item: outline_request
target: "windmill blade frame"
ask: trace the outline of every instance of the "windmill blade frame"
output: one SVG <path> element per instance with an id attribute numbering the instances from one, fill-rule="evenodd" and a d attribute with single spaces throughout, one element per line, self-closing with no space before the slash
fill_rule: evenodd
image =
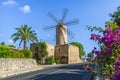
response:
<path id="1" fill-rule="evenodd" d="M 72 40 L 75 36 L 74 33 L 68 29 L 67 30 L 68 38 L 69 36 Z"/>
<path id="2" fill-rule="evenodd" d="M 68 9 L 66 8 L 64 8 L 62 15 L 61 21 L 64 22 L 66 17 L 68 13 Z"/>
<path id="3" fill-rule="evenodd" d="M 50 26 L 43 26 L 43 30 L 48 30 L 56 28 L 56 26 L 52 26 L 54 25 Z"/>
<path id="4" fill-rule="evenodd" d="M 59 23 L 59 19 L 58 21 L 57 17 L 55 17 L 50 11 L 47 15 L 57 23 Z"/>
<path id="5" fill-rule="evenodd" d="M 66 26 L 71 25 L 79 24 L 79 19 L 77 18 L 73 19 L 72 20 L 65 23 L 65 25 L 68 25 Z"/>
<path id="6" fill-rule="evenodd" d="M 67 28 L 67 33 L 69 38 L 70 37 L 72 40 L 75 36 L 74 33 L 70 30 Z M 63 30 L 65 31 L 64 27 Z"/>

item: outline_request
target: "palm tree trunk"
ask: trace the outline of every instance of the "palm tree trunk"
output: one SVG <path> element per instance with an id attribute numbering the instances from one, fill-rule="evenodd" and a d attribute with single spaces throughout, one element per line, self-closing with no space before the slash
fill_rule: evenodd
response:
<path id="1" fill-rule="evenodd" d="M 24 41 L 24 49 L 26 49 L 26 43 L 27 43 L 25 39 Z"/>

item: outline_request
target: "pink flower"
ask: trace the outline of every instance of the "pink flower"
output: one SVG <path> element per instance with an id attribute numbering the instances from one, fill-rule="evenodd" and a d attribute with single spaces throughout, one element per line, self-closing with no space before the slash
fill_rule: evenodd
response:
<path id="1" fill-rule="evenodd" d="M 91 34 L 91 38 L 89 39 L 94 40 L 96 39 L 96 34 Z"/>
<path id="2" fill-rule="evenodd" d="M 99 51 L 95 51 L 96 56 L 99 56 L 100 52 Z"/>
<path id="3" fill-rule="evenodd" d="M 115 63 L 116 66 L 120 66 L 120 60 Z"/>
<path id="4" fill-rule="evenodd" d="M 106 76 L 105 74 L 106 78 L 110 78 L 110 74 L 106 74 Z"/>
<path id="5" fill-rule="evenodd" d="M 86 70 L 91 71 L 92 69 L 92 67 L 87 67 Z"/>
<path id="6" fill-rule="evenodd" d="M 118 27 L 116 31 L 117 34 L 120 34 L 120 27 Z"/>
<path id="7" fill-rule="evenodd" d="M 109 30 L 109 29 L 105 31 L 105 33 L 110 34 L 112 33 L 112 30 Z"/>
<path id="8" fill-rule="evenodd" d="M 111 77 L 115 80 L 120 80 L 120 74 L 117 76 L 113 76 Z"/>
<path id="9" fill-rule="evenodd" d="M 114 70 L 113 71 L 113 72 L 118 73 L 120 72 L 120 70 L 118 69 Z"/>
<path id="10" fill-rule="evenodd" d="M 101 37 L 100 35 L 96 35 L 96 39 L 98 40 L 102 38 Z"/>

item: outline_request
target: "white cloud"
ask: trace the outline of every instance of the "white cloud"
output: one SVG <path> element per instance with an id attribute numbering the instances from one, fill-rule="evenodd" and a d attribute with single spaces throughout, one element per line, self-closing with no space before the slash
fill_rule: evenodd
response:
<path id="1" fill-rule="evenodd" d="M 2 5 L 6 5 L 5 6 L 9 5 L 14 6 L 12 5 L 17 5 L 18 3 L 14 0 L 8 0 L 3 2 L 2 1 Z"/>
<path id="2" fill-rule="evenodd" d="M 13 40 L 9 40 L 9 43 L 13 43 Z"/>
<path id="3" fill-rule="evenodd" d="M 26 6 L 20 7 L 20 10 L 25 13 L 29 13 L 31 10 L 30 11 L 30 6 L 28 5 L 24 5 Z"/>

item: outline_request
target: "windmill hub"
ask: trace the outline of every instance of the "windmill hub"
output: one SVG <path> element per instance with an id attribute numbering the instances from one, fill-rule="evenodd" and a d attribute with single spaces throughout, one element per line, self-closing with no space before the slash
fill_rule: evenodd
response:
<path id="1" fill-rule="evenodd" d="M 63 21 L 61 21 L 60 20 L 59 25 L 64 25 Z"/>

